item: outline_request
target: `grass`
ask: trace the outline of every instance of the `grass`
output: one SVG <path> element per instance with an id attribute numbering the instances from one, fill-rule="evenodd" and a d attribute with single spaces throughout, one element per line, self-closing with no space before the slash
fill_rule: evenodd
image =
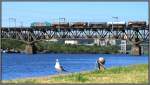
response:
<path id="1" fill-rule="evenodd" d="M 148 84 L 148 64 L 141 64 L 139 65 L 133 65 L 125 67 L 115 67 L 107 69 L 104 71 L 99 71 L 97 70 L 89 72 L 76 73 L 70 74 L 63 74 L 52 76 L 43 77 L 33 78 L 20 79 L 14 80 L 6 80 L 1 82 L 6 83 L 12 83 L 16 84 L 21 83 L 33 83 L 35 84 L 40 83 L 45 84 L 49 83 L 47 84 L 56 83 L 143 83 Z"/>

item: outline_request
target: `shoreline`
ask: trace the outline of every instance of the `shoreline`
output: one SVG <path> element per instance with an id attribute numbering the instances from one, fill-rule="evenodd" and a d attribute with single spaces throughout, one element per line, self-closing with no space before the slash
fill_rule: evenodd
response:
<path id="1" fill-rule="evenodd" d="M 71 82 L 78 83 L 86 83 L 84 82 L 88 83 L 95 81 L 96 84 L 98 81 L 94 79 L 95 80 L 91 81 L 91 79 L 95 78 L 99 80 L 99 78 L 108 77 L 113 80 L 117 78 L 117 79 L 123 76 L 127 78 L 129 78 L 129 80 L 133 80 L 129 82 L 135 82 L 136 84 L 137 80 L 133 81 L 134 79 L 134 78 L 137 79 L 141 79 L 143 80 L 138 80 L 138 82 L 148 82 L 148 75 L 147 77 L 148 71 L 148 64 L 134 64 L 136 65 L 132 65 L 117 67 L 112 67 L 107 69 L 103 72 L 99 72 L 98 70 L 90 71 L 79 72 L 64 74 L 54 75 L 50 75 L 38 77 L 30 77 L 21 79 L 9 80 L 2 80 L 3 83 L 27 83 L 25 82 L 32 83 L 40 83 L 40 82 L 37 81 L 41 81 L 41 83 L 43 83 L 47 82 L 48 83 L 67 83 Z M 81 81 L 79 80 L 78 82 L 78 78 L 81 79 Z M 126 83 L 128 82 L 124 82 L 122 83 Z M 106 80 L 105 83 L 107 83 Z M 102 77 L 97 77 L 100 76 Z M 121 80 L 124 81 L 126 80 Z M 135 77 L 133 78 L 131 77 Z M 111 82 L 110 80 L 109 82 Z M 83 82 L 82 80 L 83 79 Z"/>
<path id="2" fill-rule="evenodd" d="M 37 76 L 29 77 L 25 77 L 13 79 L 8 79 L 4 80 L 6 79 L 2 80 L 3 81 L 9 81 L 21 79 L 30 79 L 43 78 L 47 78 L 48 76 L 48 78 L 60 76 L 65 76 L 78 73 L 84 73 L 93 71 L 95 70 L 90 70 L 88 71 L 73 72 L 65 73 L 58 74 L 60 73 L 56 74 L 46 75 Z"/>

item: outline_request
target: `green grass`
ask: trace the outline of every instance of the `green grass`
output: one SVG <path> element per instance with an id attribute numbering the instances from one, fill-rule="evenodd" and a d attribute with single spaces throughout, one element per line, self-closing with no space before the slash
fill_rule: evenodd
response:
<path id="1" fill-rule="evenodd" d="M 138 65 L 133 65 L 125 67 L 115 67 L 104 70 L 106 71 L 101 71 L 97 70 L 89 72 L 76 73 L 70 74 L 61 74 L 53 76 L 40 77 L 36 78 L 29 78 L 13 80 L 6 80 L 1 82 L 6 83 L 12 83 L 16 84 L 21 83 L 35 83 L 33 84 L 42 83 L 42 84 L 49 83 L 47 84 L 54 83 L 143 83 L 147 84 L 148 82 L 148 64 L 142 64 Z"/>

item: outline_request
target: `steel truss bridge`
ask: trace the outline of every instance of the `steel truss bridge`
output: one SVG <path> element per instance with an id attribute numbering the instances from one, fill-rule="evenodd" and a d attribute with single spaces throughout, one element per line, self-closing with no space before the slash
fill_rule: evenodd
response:
<path id="1" fill-rule="evenodd" d="M 104 39 L 114 39 L 127 40 L 127 41 L 132 43 L 133 45 L 133 47 L 137 47 L 140 43 L 144 42 L 148 42 L 149 40 L 149 29 L 148 27 L 140 28 L 129 28 L 119 29 L 101 28 L 56 28 L 58 29 L 49 27 L 42 28 L 38 28 L 24 27 L 10 27 L 12 28 L 7 27 L 3 27 L 2 29 L 1 27 L 1 38 L 6 39 L 12 39 L 19 40 L 24 42 L 28 45 L 32 45 L 33 44 L 39 41 L 53 39 L 51 38 L 60 39 Z M 31 47 L 27 47 L 31 49 Z"/>

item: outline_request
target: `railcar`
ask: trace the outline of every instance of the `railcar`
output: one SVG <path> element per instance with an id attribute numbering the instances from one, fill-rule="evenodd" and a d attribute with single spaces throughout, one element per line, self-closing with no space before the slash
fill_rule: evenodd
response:
<path id="1" fill-rule="evenodd" d="M 125 29 L 126 25 L 126 22 L 107 22 L 107 25 L 108 29 Z"/>
<path id="2" fill-rule="evenodd" d="M 146 21 L 129 21 L 128 23 L 128 27 L 131 28 L 137 28 L 135 29 L 145 28 L 146 26 Z"/>
<path id="3" fill-rule="evenodd" d="M 95 29 L 95 28 L 99 29 L 103 29 L 107 28 L 107 22 L 89 22 L 89 26 L 88 24 L 89 28 Z"/>
<path id="4" fill-rule="evenodd" d="M 70 22 L 70 27 L 73 28 L 87 28 L 88 26 L 88 22 L 72 22 L 71 24 Z"/>
<path id="5" fill-rule="evenodd" d="M 52 22 L 52 27 L 56 29 L 60 28 L 64 29 L 69 28 L 69 22 L 60 22 L 62 23 L 58 22 L 54 22 L 53 24 Z"/>

